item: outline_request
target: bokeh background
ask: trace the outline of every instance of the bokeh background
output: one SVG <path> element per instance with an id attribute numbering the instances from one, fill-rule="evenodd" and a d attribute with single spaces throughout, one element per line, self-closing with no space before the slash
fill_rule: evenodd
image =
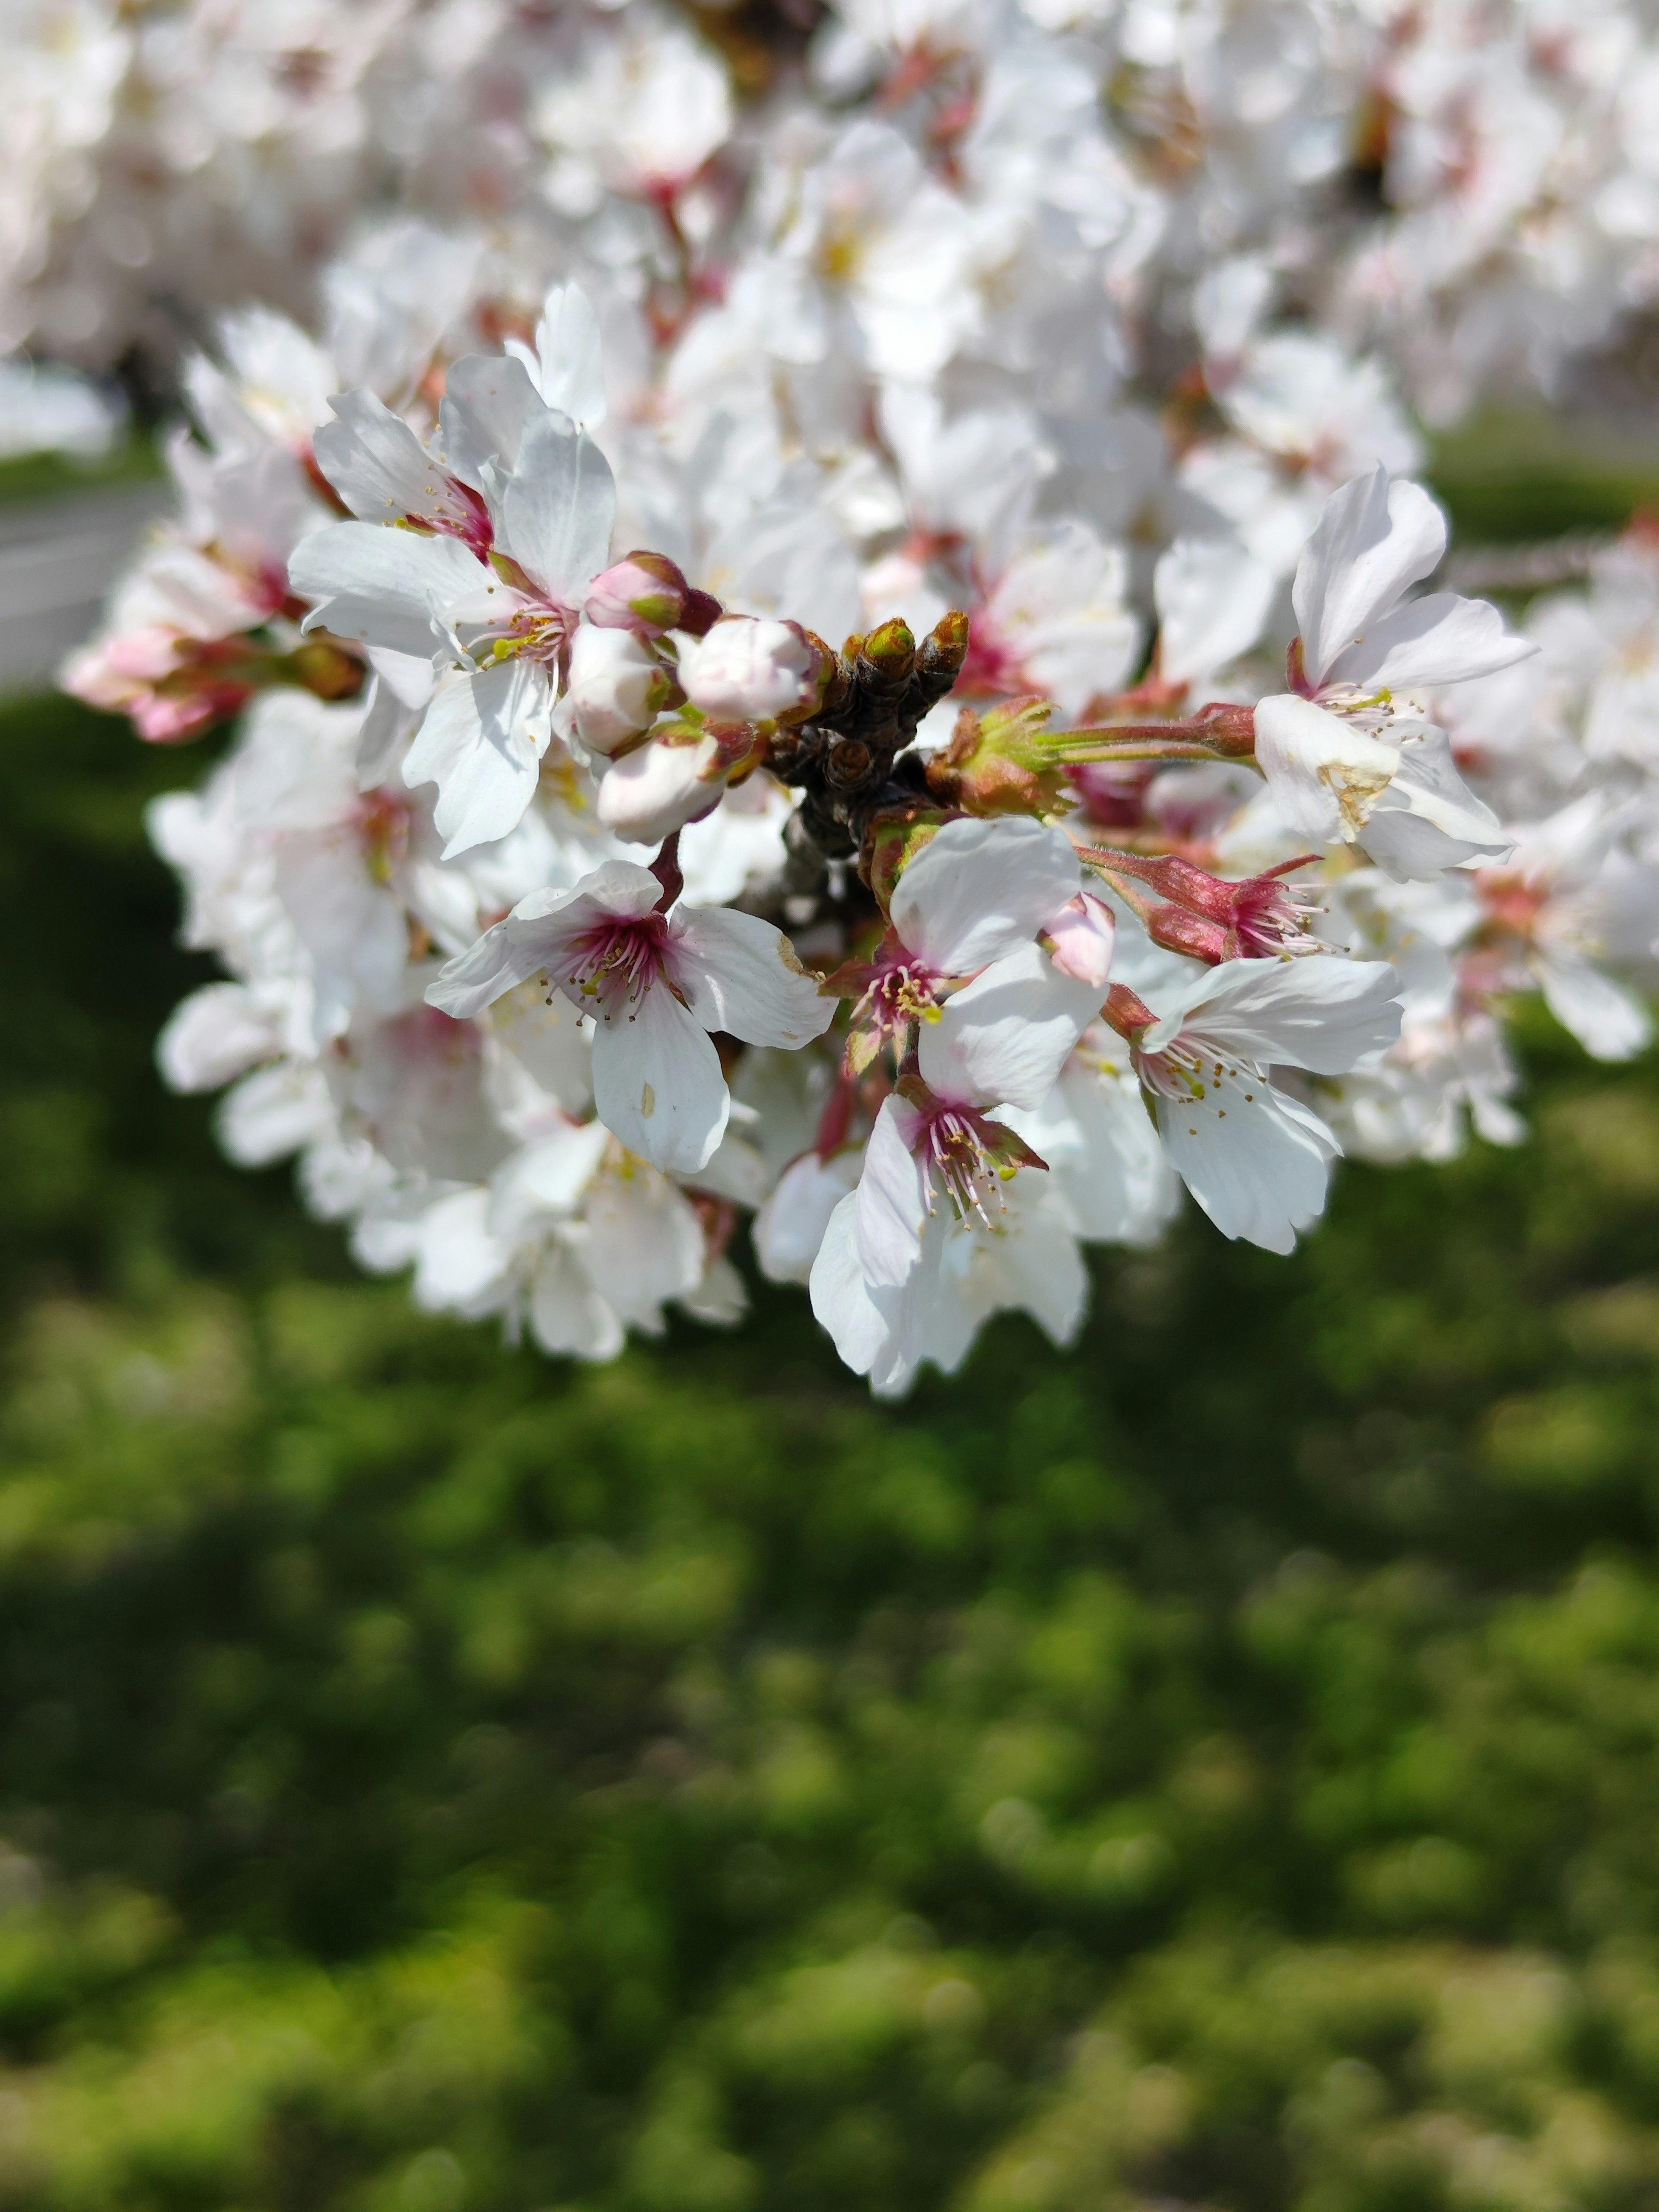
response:
<path id="1" fill-rule="evenodd" d="M 164 1094 L 150 1059 L 160 1022 L 210 964 L 173 949 L 175 889 L 143 838 L 142 806 L 181 765 L 70 701 L 15 688 L 0 709 L 0 1133 L 4 1387 L 0 1443 L 0 2203 L 18 2212 L 1122 2212 L 1642 2208 L 1659 2203 L 1659 1060 L 1595 1067 L 1539 1012 L 1523 1030 L 1532 1139 L 1438 1168 L 1343 1170 L 1327 1224 L 1289 1261 L 1224 1243 L 1191 1210 L 1166 1248 L 1098 1257 L 1093 1318 L 1071 1354 L 1005 1316 L 958 1379 L 878 1408 L 811 1328 L 804 1297 L 749 1273 L 754 1317 L 732 1334 L 683 1328 L 599 1371 L 501 1352 L 495 1330 L 423 1317 L 297 1208 L 286 1173 L 234 1170 L 210 1140 L 210 1103 Z M 1655 489 L 1623 465 L 1498 424 L 1446 445 L 1431 473 L 1466 544 L 1616 526 Z M 9 538 L 74 508 L 60 464 L 9 468 Z"/>

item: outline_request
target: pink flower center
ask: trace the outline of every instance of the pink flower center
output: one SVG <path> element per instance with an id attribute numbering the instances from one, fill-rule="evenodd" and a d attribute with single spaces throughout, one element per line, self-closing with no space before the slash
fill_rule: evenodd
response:
<path id="1" fill-rule="evenodd" d="M 625 1012 L 629 1020 L 653 985 L 667 977 L 667 924 L 665 917 L 654 912 L 640 917 L 618 917 L 593 926 L 577 941 L 568 982 L 600 1018 L 611 1022 Z"/>
<path id="2" fill-rule="evenodd" d="M 928 1190 L 928 1212 L 932 1213 L 936 1183 L 941 1186 L 961 1220 L 976 1218 L 986 1227 L 992 1226 L 987 1199 L 994 1196 L 999 1212 L 1006 1209 L 1000 1186 L 1015 1173 L 1015 1164 L 1008 1157 L 1010 1131 L 968 1106 L 936 1102 L 926 1113 L 912 1142 Z"/>

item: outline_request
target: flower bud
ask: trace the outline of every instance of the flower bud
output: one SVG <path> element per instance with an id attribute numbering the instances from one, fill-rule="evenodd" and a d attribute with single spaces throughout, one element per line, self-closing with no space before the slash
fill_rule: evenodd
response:
<path id="1" fill-rule="evenodd" d="M 1109 908 L 1090 893 L 1081 892 L 1047 923 L 1042 934 L 1054 966 L 1076 981 L 1103 992 L 1109 976 L 1115 947 L 1115 920 Z"/>
<path id="2" fill-rule="evenodd" d="M 981 715 L 965 708 L 960 714 L 949 746 L 928 760 L 927 773 L 930 792 L 941 801 L 978 816 L 1037 812 L 1053 803 L 1060 786 L 1060 772 L 1042 744 L 1043 732 L 1053 709 L 1048 702 L 1032 696 L 1006 701 Z"/>
<path id="3" fill-rule="evenodd" d="M 652 724 L 659 712 L 673 702 L 676 689 L 672 677 L 642 638 L 627 629 L 597 627 L 587 622 L 577 628 L 571 643 L 568 686 L 562 710 L 575 735 L 592 752 L 608 756 Z"/>
<path id="4" fill-rule="evenodd" d="M 721 720 L 753 723 L 797 719 L 817 707 L 831 666 L 822 647 L 795 623 L 728 616 L 715 623 L 704 639 L 681 655 L 680 679 L 689 699 L 707 715 Z"/>
<path id="5" fill-rule="evenodd" d="M 678 565 L 665 555 L 644 550 L 633 552 L 599 574 L 589 587 L 584 610 L 588 622 L 602 629 L 634 629 L 651 637 L 691 624 L 686 623 L 688 602 L 706 600 L 708 595 L 693 592 Z"/>
<path id="6" fill-rule="evenodd" d="M 652 741 L 611 763 L 600 785 L 596 809 L 601 822 L 623 839 L 645 844 L 656 844 L 676 830 L 712 811 L 724 793 L 719 741 L 704 737 L 692 744 L 677 744 Z"/>

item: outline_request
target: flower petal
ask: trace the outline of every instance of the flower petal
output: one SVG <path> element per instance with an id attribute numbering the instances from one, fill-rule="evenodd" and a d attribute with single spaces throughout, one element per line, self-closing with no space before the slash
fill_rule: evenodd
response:
<path id="1" fill-rule="evenodd" d="M 404 763 L 404 781 L 411 788 L 432 781 L 440 787 L 433 814 L 435 826 L 445 840 L 443 860 L 507 836 L 520 823 L 535 795 L 540 761 L 550 740 L 552 698 L 549 679 L 538 665 L 520 657 L 471 672 L 454 672 L 440 684 Z"/>
<path id="2" fill-rule="evenodd" d="M 1275 811 L 1291 832 L 1326 845 L 1358 836 L 1373 805 L 1391 781 L 1398 765 L 1397 750 L 1368 735 L 1355 724 L 1308 701 L 1286 693 L 1259 701 L 1255 711 L 1255 759 L 1267 778 Z"/>
<path id="3" fill-rule="evenodd" d="M 593 1044 L 594 1107 L 600 1119 L 626 1146 L 665 1172 L 695 1172 L 706 1164 L 725 1133 L 731 1102 L 715 1048 L 701 1024 L 659 981 L 617 1013 L 597 1018 Z"/>
<path id="4" fill-rule="evenodd" d="M 946 1001 L 937 1021 L 921 1025 L 920 1066 L 925 1080 L 940 1097 L 981 1106 L 998 1103 L 1033 1109 L 1045 1100 L 1080 1036 L 1099 1012 L 1104 988 L 1065 975 L 1033 941 L 995 962 Z"/>
<path id="5" fill-rule="evenodd" d="M 670 918 L 671 957 L 677 982 L 704 1028 L 725 1031 L 750 1044 L 797 1048 L 823 1033 L 835 1016 L 836 1002 L 820 994 L 816 979 L 803 969 L 787 937 L 765 921 L 732 908 L 680 908 Z"/>
<path id="6" fill-rule="evenodd" d="M 516 465 L 501 499 L 502 520 L 510 551 L 541 590 L 557 604 L 579 605 L 591 580 L 606 566 L 616 507 L 616 488 L 610 466 L 600 449 L 562 416 L 549 410 L 526 426 Z"/>
<path id="7" fill-rule="evenodd" d="M 1405 480 L 1392 484 L 1381 464 L 1369 477 L 1357 477 L 1330 496 L 1298 562 L 1292 596 L 1310 682 L 1322 683 L 1340 654 L 1362 637 L 1397 602 L 1406 589 L 1435 568 L 1444 552 L 1447 528 L 1441 511 L 1420 486 Z"/>
<path id="8" fill-rule="evenodd" d="M 921 1119 L 915 1107 L 891 1095 L 882 1103 L 870 1139 L 855 1195 L 858 1261 L 871 1283 L 894 1286 L 905 1282 L 916 1267 L 929 1209 L 929 1188 L 913 1144 Z"/>
<path id="9" fill-rule="evenodd" d="M 1260 1067 L 1285 1064 L 1328 1074 L 1347 1072 L 1370 1054 L 1385 1049 L 1398 1038 L 1401 1016 L 1399 975 L 1391 963 L 1321 954 L 1294 961 L 1237 960 L 1225 963 L 1191 980 L 1140 1041 L 1143 1052 L 1158 1052 L 1179 1040 L 1204 1054 Z M 1231 1080 L 1233 1071 L 1228 1067 L 1216 1083 Z"/>
<path id="10" fill-rule="evenodd" d="M 1329 1159 L 1341 1150 L 1334 1136 L 1311 1111 L 1262 1082 L 1247 1102 L 1243 1090 L 1231 1084 L 1199 1099 L 1159 1099 L 1158 1127 L 1167 1157 L 1200 1206 L 1223 1235 L 1285 1255 L 1294 1249 L 1297 1232 L 1317 1219 L 1326 1203 Z"/>
<path id="11" fill-rule="evenodd" d="M 1532 641 L 1506 630 L 1501 612 L 1488 602 L 1438 592 L 1411 601 L 1375 621 L 1356 641 L 1337 655 L 1323 679 L 1328 683 L 1355 685 L 1363 690 L 1416 690 L 1492 674 L 1535 653 L 1540 648 Z"/>
<path id="12" fill-rule="evenodd" d="M 338 636 L 356 639 L 426 660 L 448 656 L 450 629 L 455 609 L 477 599 L 489 581 L 489 574 L 465 546 L 450 536 L 432 538 L 363 522 L 343 522 L 319 530 L 301 541 L 289 562 L 289 578 L 295 592 L 314 603 L 302 626 L 307 632 L 322 626 Z"/>
<path id="13" fill-rule="evenodd" d="M 1082 888 L 1081 867 L 1070 842 L 1061 831 L 1029 817 L 1006 817 L 994 819 L 947 822 L 901 876 L 890 903 L 890 918 L 901 940 L 942 975 L 969 975 L 1029 939 Z"/>

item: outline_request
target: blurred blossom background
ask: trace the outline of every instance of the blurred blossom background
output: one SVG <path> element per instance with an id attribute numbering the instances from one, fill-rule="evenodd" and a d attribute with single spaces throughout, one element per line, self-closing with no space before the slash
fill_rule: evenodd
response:
<path id="1" fill-rule="evenodd" d="M 222 972 L 180 939 L 179 888 L 146 836 L 146 809 L 228 757 L 234 730 L 216 706 L 186 753 L 52 688 L 150 529 L 218 547 L 170 488 L 240 413 L 303 447 L 331 388 L 461 352 L 529 337 L 550 281 L 580 281 L 605 333 L 610 455 L 633 515 L 734 602 L 842 630 L 901 606 L 927 623 L 968 589 L 1008 670 L 1040 665 L 1069 714 L 1143 674 L 1160 554 L 1199 543 L 1250 611 L 1194 679 L 1282 645 L 1295 555 L 1328 491 L 1380 460 L 1429 484 L 1453 526 L 1445 574 L 1545 642 L 1553 729 L 1635 780 L 1659 755 L 1659 16 L 1636 0 L 1569 10 L 1537 0 L 743 0 L 735 6 L 536 0 L 0 0 L 0 2209 L 23 2212 L 1647 2212 L 1659 2202 L 1659 1066 L 1648 1042 L 1655 925 L 1625 960 L 1607 1030 L 1506 970 L 1507 1058 L 1379 1137 L 1357 1116 L 1326 1218 L 1288 1258 L 1224 1239 L 1189 1205 L 1157 1244 L 1091 1247 L 1091 1312 L 1068 1347 L 1003 1314 L 958 1373 L 878 1403 L 736 1231 L 721 1329 L 669 1307 L 609 1365 L 566 1360 L 417 1303 L 296 1199 L 292 1164 L 233 1165 L 212 1099 L 164 1088 L 155 1043 L 177 1003 Z M 1500 767 L 1531 708 L 1506 690 L 1467 752 Z M 1650 868 L 1650 818 L 1620 786 L 1619 851 Z"/>

